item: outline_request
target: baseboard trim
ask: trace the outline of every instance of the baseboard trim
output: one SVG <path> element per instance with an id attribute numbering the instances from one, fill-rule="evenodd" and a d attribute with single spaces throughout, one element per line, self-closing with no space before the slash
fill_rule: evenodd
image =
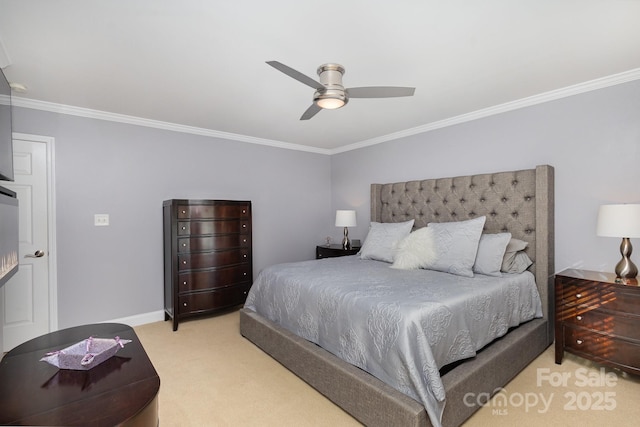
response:
<path id="1" fill-rule="evenodd" d="M 100 323 L 120 323 L 128 325 L 132 327 L 160 321 L 164 321 L 164 310 L 160 310 L 158 311 L 150 312 L 127 317 L 112 320 Z"/>

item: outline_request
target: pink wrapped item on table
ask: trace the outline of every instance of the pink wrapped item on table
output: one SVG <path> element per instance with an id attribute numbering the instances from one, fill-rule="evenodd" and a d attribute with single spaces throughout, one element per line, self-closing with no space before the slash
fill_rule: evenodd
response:
<path id="1" fill-rule="evenodd" d="M 123 340 L 116 336 L 114 339 L 102 338 L 95 338 L 91 337 L 61 350 L 47 353 L 40 361 L 44 361 L 61 369 L 82 370 L 88 370 L 100 364 L 116 354 L 118 350 L 132 340 Z"/>

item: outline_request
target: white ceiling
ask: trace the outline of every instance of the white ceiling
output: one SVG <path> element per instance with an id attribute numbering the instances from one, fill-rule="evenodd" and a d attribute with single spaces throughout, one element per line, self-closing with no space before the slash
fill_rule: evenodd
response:
<path id="1" fill-rule="evenodd" d="M 100 1 L 72 0 L 0 0 L 0 38 L 10 65 L 3 69 L 9 81 L 25 84 L 29 92 L 15 95 L 19 101 L 36 100 L 35 105 L 63 105 L 170 123 L 241 139 L 289 144 L 322 151 L 387 139 L 425 128 L 431 124 L 595 80 L 640 70 L 640 1 L 636 0 L 483 0 L 397 0 L 390 2 L 367 0 L 327 0 L 314 2 L 298 0 L 122 0 Z M 344 86 L 416 86 L 414 97 L 381 99 L 353 99 L 342 109 L 321 112 L 307 122 L 298 119 L 310 104 L 314 90 L 265 64 L 266 60 L 277 60 L 315 79 L 317 66 L 331 61 L 345 66 Z"/>

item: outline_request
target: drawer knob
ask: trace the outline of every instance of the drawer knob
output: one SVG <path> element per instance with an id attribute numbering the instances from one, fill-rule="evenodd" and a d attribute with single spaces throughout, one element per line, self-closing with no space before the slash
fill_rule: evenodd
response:
<path id="1" fill-rule="evenodd" d="M 183 262 L 183 265 L 186 265 L 187 263 L 187 262 L 185 259 Z"/>
<path id="2" fill-rule="evenodd" d="M 186 212 L 186 210 L 182 210 L 182 213 L 185 214 Z"/>
<path id="3" fill-rule="evenodd" d="M 185 247 L 186 247 L 186 243 L 182 243 L 182 246 Z"/>
<path id="4" fill-rule="evenodd" d="M 247 258 L 247 255 L 245 254 L 243 254 L 243 258 Z"/>
<path id="5" fill-rule="evenodd" d="M 182 226 L 181 229 L 184 230 L 187 228 L 184 226 Z"/>
<path id="6" fill-rule="evenodd" d="M 579 339 L 577 339 L 576 342 L 579 346 L 580 345 L 583 343 L 583 340 Z"/>
<path id="7" fill-rule="evenodd" d="M 187 307 L 187 303 L 185 301 L 183 304 L 184 307 Z"/>
<path id="8" fill-rule="evenodd" d="M 246 276 L 248 274 L 245 272 L 244 271 L 243 276 Z"/>
<path id="9" fill-rule="evenodd" d="M 582 298 L 582 294 L 581 293 L 577 293 L 579 294 L 576 294 L 576 298 Z"/>
<path id="10" fill-rule="evenodd" d="M 245 228 L 246 228 L 246 224 L 242 224 L 242 227 Z"/>
<path id="11" fill-rule="evenodd" d="M 575 318 L 579 321 L 583 320 L 582 319 L 582 316 L 579 315 Z"/>
<path id="12" fill-rule="evenodd" d="M 187 285 L 187 281 L 183 281 L 183 285 Z"/>

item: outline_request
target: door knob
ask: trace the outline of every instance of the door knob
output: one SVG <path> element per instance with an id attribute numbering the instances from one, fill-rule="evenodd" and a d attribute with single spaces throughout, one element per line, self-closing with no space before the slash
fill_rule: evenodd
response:
<path id="1" fill-rule="evenodd" d="M 33 253 L 35 254 L 27 254 L 26 253 L 25 258 L 39 258 L 44 256 L 45 252 L 41 250 L 37 250 Z"/>

